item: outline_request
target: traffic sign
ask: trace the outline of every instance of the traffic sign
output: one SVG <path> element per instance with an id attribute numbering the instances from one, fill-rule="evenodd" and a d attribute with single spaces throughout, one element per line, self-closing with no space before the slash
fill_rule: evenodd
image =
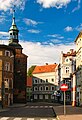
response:
<path id="1" fill-rule="evenodd" d="M 60 88 L 62 92 L 63 91 L 66 91 L 68 89 L 68 85 L 66 84 L 62 84 Z"/>

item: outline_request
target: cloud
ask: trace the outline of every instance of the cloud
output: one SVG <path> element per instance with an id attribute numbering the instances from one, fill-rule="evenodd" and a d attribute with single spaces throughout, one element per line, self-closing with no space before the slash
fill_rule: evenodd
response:
<path id="1" fill-rule="evenodd" d="M 64 30 L 67 32 L 73 31 L 73 28 L 69 26 L 67 26 Z"/>
<path id="2" fill-rule="evenodd" d="M 20 41 L 21 44 L 24 49 L 23 50 L 24 53 L 28 55 L 28 67 L 32 66 L 33 65 L 44 65 L 46 63 L 52 64 L 56 62 L 57 63 L 59 63 L 60 59 L 60 54 L 62 50 L 66 53 L 68 51 L 70 50 L 68 49 L 75 48 L 75 45 L 72 43 L 65 45 L 64 44 L 58 45 L 50 45 L 52 44 L 48 45 L 42 45 L 42 44 L 37 42 L 33 43 L 34 42 L 29 42 L 25 41 L 24 43 L 24 41 Z"/>
<path id="3" fill-rule="evenodd" d="M 27 55 L 28 57 L 27 64 L 28 68 L 33 65 L 44 65 L 46 63 L 52 64 L 55 63 L 59 63 L 60 61 L 60 54 L 63 49 L 64 54 L 65 53 L 68 52 L 70 48 L 71 49 L 75 49 L 75 45 L 74 43 L 70 43 L 65 45 L 66 44 L 55 45 L 51 44 L 51 43 L 47 45 L 43 45 L 39 42 L 37 42 L 33 43 L 35 42 L 22 41 L 22 40 L 18 42 L 22 45 L 23 49 L 23 53 Z M 6 40 L 2 41 L 6 44 L 8 44 L 8 40 Z"/>
<path id="4" fill-rule="evenodd" d="M 8 32 L 4 32 L 0 31 L 0 39 L 5 39 L 3 38 L 8 39 L 9 35 L 9 33 Z"/>
<path id="5" fill-rule="evenodd" d="M 76 26 L 75 30 L 80 31 L 82 30 L 82 22 L 80 25 Z"/>
<path id="6" fill-rule="evenodd" d="M 24 10 L 25 4 L 27 0 L 0 0 L 0 10 L 5 11 L 9 10 L 15 5 L 17 6 L 15 7 L 22 9 L 20 10 Z"/>
<path id="7" fill-rule="evenodd" d="M 74 12 L 80 9 L 81 0 L 76 1 L 78 2 L 77 8 L 76 6 L 72 11 L 73 12 Z"/>
<path id="8" fill-rule="evenodd" d="M 61 43 L 61 40 L 57 39 L 51 39 L 50 41 L 54 43 Z"/>
<path id="9" fill-rule="evenodd" d="M 48 37 L 51 37 L 59 39 L 63 39 L 64 37 L 59 34 L 50 34 L 52 35 L 48 35 Z"/>
<path id="10" fill-rule="evenodd" d="M 72 1 L 70 0 L 37 0 L 37 3 L 41 4 L 43 7 L 44 8 L 56 7 L 58 9 L 64 7 L 62 6 L 67 6 L 67 4 L 68 4 Z"/>
<path id="11" fill-rule="evenodd" d="M 36 34 L 41 32 L 41 31 L 33 29 L 28 30 L 29 33 L 35 33 Z"/>
<path id="12" fill-rule="evenodd" d="M 34 20 L 25 18 L 22 20 L 24 21 L 26 25 L 33 26 L 35 26 L 39 24 L 42 24 L 44 22 L 38 22 Z"/>

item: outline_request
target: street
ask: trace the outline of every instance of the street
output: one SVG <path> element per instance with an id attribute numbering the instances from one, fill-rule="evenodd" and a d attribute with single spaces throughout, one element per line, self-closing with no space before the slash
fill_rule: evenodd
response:
<path id="1" fill-rule="evenodd" d="M 17 107 L 11 107 L 8 109 L 4 111 L 0 112 L 0 120 L 56 120 L 56 115 L 53 109 L 53 106 L 47 105 L 27 105 L 20 107 L 21 106 Z"/>

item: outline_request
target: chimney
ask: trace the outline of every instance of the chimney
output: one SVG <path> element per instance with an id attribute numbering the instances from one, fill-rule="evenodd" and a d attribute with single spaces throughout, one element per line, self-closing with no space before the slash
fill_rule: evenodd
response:
<path id="1" fill-rule="evenodd" d="M 45 64 L 48 65 L 48 63 Z"/>
<path id="2" fill-rule="evenodd" d="M 73 53 L 74 51 L 74 49 L 70 49 L 70 53 Z"/>

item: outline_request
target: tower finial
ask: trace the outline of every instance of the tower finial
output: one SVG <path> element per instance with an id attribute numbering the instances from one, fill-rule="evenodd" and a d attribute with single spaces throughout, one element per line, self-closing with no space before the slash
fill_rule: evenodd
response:
<path id="1" fill-rule="evenodd" d="M 12 25 L 16 24 L 15 23 L 15 6 L 14 4 L 13 11 L 13 16 Z"/>

